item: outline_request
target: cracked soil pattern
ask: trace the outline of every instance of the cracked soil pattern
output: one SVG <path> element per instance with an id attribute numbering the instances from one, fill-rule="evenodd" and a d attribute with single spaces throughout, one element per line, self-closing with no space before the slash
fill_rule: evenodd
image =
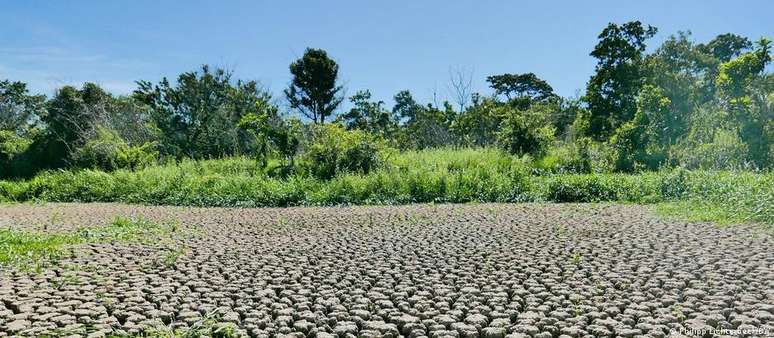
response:
<path id="1" fill-rule="evenodd" d="M 0 336 L 80 335 L 84 336 L 139 335 L 155 326 L 183 330 L 212 315 L 221 323 L 234 323 L 239 335 L 258 337 L 617 337 L 666 337 L 672 332 L 715 328 L 767 330 L 774 335 L 774 239 L 753 225 L 719 226 L 657 218 L 648 207 L 632 205 L 536 204 L 495 204 L 247 209 L 162 207 L 107 204 L 0 205 L 0 227 L 21 230 L 63 231 L 80 226 L 106 224 L 116 216 L 142 217 L 159 222 L 179 220 L 181 229 L 164 237 L 135 242 L 81 244 L 47 268 L 37 272 L 0 266 Z"/>

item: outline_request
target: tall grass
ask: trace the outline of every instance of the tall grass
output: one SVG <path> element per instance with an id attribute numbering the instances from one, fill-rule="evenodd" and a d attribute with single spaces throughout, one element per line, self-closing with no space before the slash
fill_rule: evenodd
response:
<path id="1" fill-rule="evenodd" d="M 517 202 L 530 201 L 585 202 L 615 201 L 639 203 L 690 201 L 705 203 L 721 210 L 742 215 L 741 220 L 774 223 L 774 174 L 768 173 L 668 170 L 631 175 L 623 174 L 545 174 L 546 170 L 535 170 L 528 161 L 490 149 L 436 149 L 392 154 L 384 166 L 367 174 L 343 174 L 326 181 L 300 174 L 283 178 L 270 176 L 253 160 L 245 158 L 182 162 L 151 167 L 136 171 L 119 170 L 111 173 L 89 170 L 48 172 L 26 181 L 0 181 L 0 201 L 113 202 L 172 205 L 253 207 L 270 206 L 360 204 L 397 204 L 431 202 Z"/>

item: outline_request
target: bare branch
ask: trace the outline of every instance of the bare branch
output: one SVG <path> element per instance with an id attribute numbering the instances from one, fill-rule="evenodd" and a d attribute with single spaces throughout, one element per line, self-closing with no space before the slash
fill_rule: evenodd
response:
<path id="1" fill-rule="evenodd" d="M 447 89 L 455 102 L 458 106 L 461 113 L 468 105 L 471 100 L 472 90 L 472 78 L 473 71 L 463 67 L 449 67 L 448 74 L 449 72 L 449 85 Z"/>

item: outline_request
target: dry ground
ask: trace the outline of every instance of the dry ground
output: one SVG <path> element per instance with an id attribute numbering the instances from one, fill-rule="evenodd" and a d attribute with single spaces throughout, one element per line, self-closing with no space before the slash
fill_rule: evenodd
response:
<path id="1" fill-rule="evenodd" d="M 301 337 L 405 336 L 410 337 L 563 337 L 642 336 L 663 337 L 673 330 L 722 328 L 767 330 L 774 334 L 774 239 L 750 226 L 717 227 L 711 224 L 660 220 L 644 207 L 632 205 L 573 205 L 541 204 L 421 205 L 386 207 L 244 209 L 152 207 L 103 204 L 0 205 L 0 227 L 20 230 L 67 231 L 79 226 L 107 224 L 115 215 L 147 218 L 159 222 L 180 221 L 181 230 L 144 241 L 80 244 L 71 253 L 39 272 L 0 267 L 0 335 L 136 335 L 151 329 L 183 333 L 215 323 L 233 323 L 237 334 L 264 337 L 283 335 Z"/>

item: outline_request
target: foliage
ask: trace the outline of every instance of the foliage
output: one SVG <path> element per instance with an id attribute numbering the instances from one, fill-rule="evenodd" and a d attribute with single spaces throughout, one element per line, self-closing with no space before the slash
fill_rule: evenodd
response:
<path id="1" fill-rule="evenodd" d="M 490 145 L 496 143 L 497 132 L 502 119 L 498 102 L 491 98 L 482 97 L 478 95 L 474 95 L 471 106 L 457 117 L 451 128 L 461 139 L 462 146 L 476 146 L 481 147 Z"/>
<path id="2" fill-rule="evenodd" d="M 551 86 L 545 81 L 537 77 L 534 73 L 516 74 L 505 73 L 507 74 L 488 76 L 486 80 L 490 83 L 490 87 L 495 90 L 495 95 L 505 95 L 508 102 L 510 102 L 520 109 L 527 109 L 532 102 L 541 103 L 545 103 L 556 97 Z"/>
<path id="3" fill-rule="evenodd" d="M 150 107 L 153 120 L 161 132 L 160 150 L 163 154 L 177 157 L 202 158 L 220 157 L 249 151 L 251 140 L 239 132 L 236 124 L 245 115 L 256 112 L 256 102 L 264 101 L 268 102 L 271 98 L 269 94 L 260 89 L 255 81 L 244 82 L 240 80 L 233 83 L 231 73 L 223 69 L 210 70 L 206 65 L 201 67 L 201 72 L 187 72 L 180 75 L 174 87 L 165 77 L 156 86 L 147 81 L 138 81 L 139 88 L 134 93 L 134 98 Z"/>
<path id="4" fill-rule="evenodd" d="M 68 246 L 81 243 L 99 243 L 120 241 L 155 240 L 175 229 L 165 224 L 158 224 L 142 218 L 132 218 L 117 216 L 109 223 L 104 225 L 91 227 L 80 227 L 72 231 L 53 233 L 49 233 L 34 231 L 22 231 L 6 229 L 0 229 L 0 267 L 7 266 L 12 266 L 24 269 L 41 267 L 53 260 L 59 259 L 65 255 Z"/>
<path id="5" fill-rule="evenodd" d="M 742 139 L 738 136 L 738 132 L 734 130 L 716 129 L 710 142 L 695 143 L 686 141 L 675 147 L 671 155 L 676 162 L 682 167 L 690 169 L 705 169 L 709 170 L 732 169 L 745 169 L 749 167 L 748 163 L 746 160 L 748 151 L 747 146 Z"/>
<path id="6" fill-rule="evenodd" d="M 331 115 L 344 99 L 338 95 L 343 88 L 336 85 L 339 66 L 334 60 L 330 59 L 324 50 L 307 48 L 303 56 L 290 64 L 290 71 L 293 77 L 291 84 L 284 92 L 291 108 L 296 109 L 315 123 L 324 124 L 325 118 Z"/>
<path id="7" fill-rule="evenodd" d="M 36 152 L 36 164 L 38 168 L 61 168 L 71 164 L 76 150 L 94 135 L 97 121 L 110 109 L 111 101 L 111 95 L 93 83 L 87 83 L 79 90 L 70 86 L 62 87 L 48 103 L 47 113 L 42 116 L 41 120 L 45 123 L 46 127 L 44 134 L 31 146 L 31 150 Z"/>
<path id="8" fill-rule="evenodd" d="M 3 79 L 0 83 L 0 130 L 7 130 L 22 135 L 35 126 L 35 125 L 45 111 L 45 97 L 42 95 L 30 95 L 25 83 L 21 82 L 13 82 Z"/>
<path id="9" fill-rule="evenodd" d="M 750 52 L 744 53 L 737 58 L 721 64 L 716 82 L 722 97 L 726 100 L 731 117 L 739 126 L 740 136 L 748 146 L 748 158 L 759 167 L 767 167 L 773 164 L 769 156 L 771 147 L 774 146 L 774 134 L 771 122 L 774 118 L 772 107 L 771 94 L 774 90 L 770 77 L 766 78 L 760 75 L 771 60 L 771 41 L 762 37 L 758 42 L 758 48 Z"/>
<path id="10" fill-rule="evenodd" d="M 546 152 L 554 137 L 554 127 L 549 125 L 544 125 L 540 123 L 544 114 L 538 107 L 533 107 L 526 111 L 517 110 L 504 107 L 502 114 L 502 122 L 497 133 L 497 142 L 498 146 L 511 154 L 521 155 L 528 154 L 535 156 L 541 156 Z"/>
<path id="11" fill-rule="evenodd" d="M 671 171 L 645 172 L 634 175 L 601 173 L 579 174 L 560 173 L 536 174 L 530 163 L 494 149 L 436 149 L 406 152 L 382 159 L 382 164 L 366 173 L 341 172 L 327 181 L 299 173 L 280 179 L 262 174 L 255 161 L 245 158 L 182 162 L 163 166 L 154 166 L 135 171 L 119 170 L 109 173 L 87 170 L 45 173 L 27 181 L 0 181 L 0 201 L 117 202 L 150 204 L 241 207 L 307 205 L 423 203 L 428 202 L 521 202 L 526 201 L 593 202 L 613 201 L 643 203 L 698 201 L 729 214 L 738 211 L 738 219 L 774 224 L 770 206 L 774 197 L 774 174 L 768 173 L 709 171 Z"/>
<path id="12" fill-rule="evenodd" d="M 550 84 L 533 73 L 492 75 L 486 78 L 493 90 L 490 94 L 470 93 L 470 78 L 461 73 L 450 77 L 458 111 L 433 93 L 432 103 L 418 102 L 408 90 L 398 92 L 391 110 L 364 89 L 350 97 L 351 109 L 331 119 L 344 98 L 338 80 L 339 65 L 323 50 L 311 49 L 289 66 L 293 80 L 285 93 L 289 108 L 285 110 L 253 81 L 233 80 L 230 71 L 203 66 L 200 71 L 182 73 L 174 84 L 165 79 L 155 85 L 142 80 L 132 96 L 116 98 L 94 84 L 61 87 L 51 99 L 30 94 L 22 82 L 0 81 L 0 178 L 29 178 L 48 169 L 65 169 L 68 174 L 44 173 L 29 190 L 26 184 L 0 184 L 7 200 L 48 194 L 86 200 L 110 200 L 120 193 L 132 194 L 131 199 L 226 205 L 230 202 L 279 205 L 297 203 L 326 203 L 370 200 L 375 193 L 377 200 L 463 200 L 478 193 L 507 200 L 506 187 L 485 193 L 468 180 L 475 176 L 496 177 L 493 184 L 513 183 L 498 172 L 504 164 L 477 166 L 458 178 L 455 171 L 397 170 L 382 152 L 388 145 L 408 152 L 453 147 L 498 147 L 515 165 L 540 178 L 554 175 L 652 171 L 677 167 L 719 170 L 772 170 L 774 163 L 774 78 L 768 68 L 771 59 L 770 42 L 763 37 L 755 46 L 745 37 L 724 33 L 705 43 L 693 42 L 689 31 L 670 36 L 650 54 L 645 43 L 657 30 L 636 21 L 620 25 L 610 24 L 602 32 L 591 54 L 598 62 L 583 98 L 563 98 L 554 94 Z M 233 167 L 240 177 L 235 184 L 246 191 L 232 198 L 226 188 L 213 196 L 204 192 L 231 174 L 200 175 L 203 166 Z M 168 184 L 183 184 L 165 198 L 129 189 L 115 178 L 127 179 L 161 195 Z M 156 187 L 130 177 L 133 169 L 169 178 Z M 241 161 L 193 161 L 245 155 L 256 160 L 248 165 Z M 451 198 L 446 192 L 451 181 L 464 185 Z M 404 190 L 402 173 L 421 186 Z M 297 113 L 308 116 L 312 123 L 292 117 Z M 144 168 L 158 160 L 166 166 Z M 245 201 L 244 196 L 258 194 L 255 201 Z M 195 171 L 189 178 L 180 168 Z"/>
<path id="13" fill-rule="evenodd" d="M 0 130 L 0 178 L 9 178 L 15 176 L 19 158 L 29 147 L 33 140 L 19 136 L 14 132 L 10 130 Z"/>
<path id="14" fill-rule="evenodd" d="M 598 37 L 600 41 L 590 55 L 598 60 L 594 75 L 590 79 L 584 99 L 588 104 L 590 115 L 590 135 L 599 140 L 608 137 L 622 124 L 632 119 L 636 111 L 636 98 L 644 82 L 643 71 L 643 53 L 646 47 L 645 41 L 656 33 L 656 28 L 651 26 L 644 27 L 640 21 L 634 21 L 619 25 L 610 23 Z"/>
<path id="15" fill-rule="evenodd" d="M 301 157 L 305 169 L 314 176 L 325 179 L 329 179 L 340 173 L 357 173 L 366 174 L 379 166 L 384 156 L 383 152 L 387 150 L 383 142 L 376 137 L 365 132 L 357 130 L 347 130 L 336 124 L 317 126 L 313 128 L 310 143 L 306 145 Z"/>
<path id="16" fill-rule="evenodd" d="M 238 124 L 238 127 L 251 133 L 256 138 L 256 149 L 254 153 L 260 164 L 265 167 L 267 165 L 271 150 L 275 151 L 290 162 L 291 167 L 299 146 L 299 137 L 300 129 L 299 124 L 295 121 L 286 121 L 279 115 L 277 107 L 265 101 L 260 101 L 256 103 L 257 113 L 249 113 L 241 118 Z"/>
<path id="17" fill-rule="evenodd" d="M 384 101 L 370 102 L 371 94 L 369 90 L 359 91 L 349 99 L 353 106 L 349 112 L 340 116 L 347 128 L 348 129 L 355 129 L 364 130 L 369 132 L 387 137 L 391 136 L 397 127 L 397 118 L 383 107 Z"/>
<path id="18" fill-rule="evenodd" d="M 670 131 L 668 122 L 670 100 L 664 97 L 660 88 L 645 84 L 638 99 L 638 109 L 632 121 L 627 122 L 619 128 L 610 140 L 610 142 L 616 150 L 616 169 L 620 171 L 632 171 L 640 169 L 656 169 L 663 164 L 667 157 L 665 147 L 671 143 L 668 135 Z"/>
<path id="19" fill-rule="evenodd" d="M 729 33 L 719 35 L 706 44 L 701 44 L 696 48 L 703 53 L 711 55 L 722 62 L 726 62 L 740 55 L 743 51 L 752 47 L 752 43 L 747 38 L 737 35 Z"/>
<path id="20" fill-rule="evenodd" d="M 156 144 L 152 141 L 139 146 L 133 146 L 128 144 L 113 131 L 99 126 L 95 137 L 87 142 L 75 152 L 73 159 L 77 166 L 84 168 L 100 169 L 107 171 L 122 169 L 137 170 L 156 163 L 159 153 L 155 150 Z"/>

